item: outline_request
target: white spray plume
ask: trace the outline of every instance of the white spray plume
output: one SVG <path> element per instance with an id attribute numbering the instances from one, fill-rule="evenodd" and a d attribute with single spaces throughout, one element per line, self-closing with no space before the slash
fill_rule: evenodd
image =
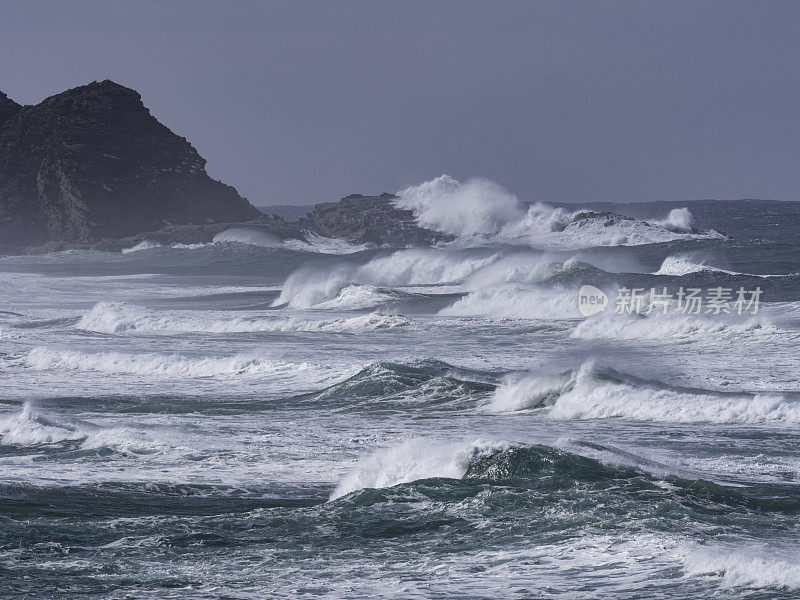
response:
<path id="1" fill-rule="evenodd" d="M 666 219 L 659 221 L 654 221 L 654 224 L 673 230 L 684 232 L 690 232 L 693 227 L 694 220 L 692 215 L 688 208 L 684 207 L 671 210 Z"/>
<path id="2" fill-rule="evenodd" d="M 396 203 L 398 207 L 413 210 L 421 226 L 458 236 L 495 233 L 511 222 L 521 220 L 525 214 L 525 210 L 516 197 L 497 183 L 484 179 L 471 179 L 461 183 L 448 175 L 443 175 L 433 180 L 402 190 Z"/>
<path id="3" fill-rule="evenodd" d="M 715 231 L 697 232 L 692 229 L 693 220 L 688 208 L 673 209 L 666 219 L 647 222 L 624 217 L 584 215 L 582 219 L 576 220 L 585 210 L 571 211 L 537 202 L 527 206 L 497 183 L 484 179 L 470 179 L 462 183 L 446 174 L 432 180 L 409 187 L 399 193 L 395 203 L 397 207 L 413 211 L 418 224 L 423 227 L 453 235 L 457 239 L 450 244 L 459 247 L 471 247 L 495 243 L 522 245 L 545 249 L 577 249 L 601 246 L 634 245 L 665 242 L 686 237 L 723 237 Z"/>

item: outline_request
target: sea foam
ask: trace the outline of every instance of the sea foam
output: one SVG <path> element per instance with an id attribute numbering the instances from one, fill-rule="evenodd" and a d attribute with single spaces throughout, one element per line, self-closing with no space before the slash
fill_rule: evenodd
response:
<path id="1" fill-rule="evenodd" d="M 489 442 L 480 440 L 464 445 L 453 444 L 433 445 L 427 440 L 412 439 L 395 446 L 380 450 L 361 460 L 345 475 L 330 496 L 331 501 L 358 490 L 366 488 L 385 488 L 422 479 L 441 477 L 457 479 L 465 475 L 470 464 L 478 455 L 492 453 L 509 447 L 508 442 Z"/>
<path id="2" fill-rule="evenodd" d="M 191 357 L 179 355 L 163 355 L 151 353 L 134 354 L 130 353 L 108 352 L 89 353 L 78 351 L 54 350 L 38 346 L 22 358 L 22 365 L 35 370 L 94 371 L 106 373 L 140 375 L 194 377 L 253 375 L 299 371 L 315 370 L 315 366 L 307 363 L 292 363 L 255 356 L 239 355 L 224 357 Z"/>
<path id="3" fill-rule="evenodd" d="M 132 247 L 126 248 L 121 251 L 124 254 L 161 247 L 161 244 L 157 242 L 149 240 L 144 240 L 137 244 Z"/>
<path id="4" fill-rule="evenodd" d="M 80 329 L 110 334 L 145 332 L 185 333 L 190 332 L 219 333 L 294 332 L 356 333 L 412 325 L 412 320 L 400 315 L 386 315 L 374 313 L 345 318 L 311 319 L 294 316 L 243 315 L 221 318 L 216 311 L 209 312 L 187 311 L 156 311 L 127 303 L 115 302 L 100 302 L 82 316 L 75 326 Z"/>
<path id="5" fill-rule="evenodd" d="M 654 382 L 644 382 L 597 367 L 590 360 L 576 370 L 558 374 L 534 373 L 510 375 L 496 390 L 483 408 L 489 412 L 511 412 L 533 409 L 546 409 L 549 417 L 561 419 L 585 419 L 624 418 L 633 420 L 689 423 L 702 422 L 750 424 L 800 424 L 800 403 L 789 400 L 778 394 L 726 394 L 710 391 L 681 389 Z"/>
<path id="6" fill-rule="evenodd" d="M 485 179 L 471 179 L 462 183 L 447 175 L 443 175 L 433 180 L 409 187 L 399 193 L 395 202 L 398 207 L 413 211 L 418 223 L 424 227 L 453 235 L 457 246 L 483 245 L 497 243 L 524 244 L 539 248 L 577 249 L 601 246 L 636 245 L 668 242 L 680 239 L 725 237 L 716 231 L 699 231 L 692 229 L 692 214 L 685 208 L 672 210 L 664 220 L 650 222 L 608 214 L 599 214 L 584 210 L 569 211 L 537 202 L 526 207 L 512 194 L 496 183 Z"/>

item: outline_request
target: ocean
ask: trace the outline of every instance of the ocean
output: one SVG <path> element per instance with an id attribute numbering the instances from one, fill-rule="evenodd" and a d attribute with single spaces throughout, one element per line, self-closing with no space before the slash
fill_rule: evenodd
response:
<path id="1" fill-rule="evenodd" d="M 456 241 L 433 248 L 376 248 L 310 236 L 307 242 L 276 244 L 233 233 L 215 243 L 180 246 L 146 244 L 122 253 L 83 251 L 0 257 L 0 572 L 3 598 L 449 598 L 790 599 L 800 592 L 800 204 L 757 201 L 598 205 L 591 208 L 635 217 L 626 220 L 600 213 L 576 219 L 575 207 L 525 206 L 524 216 L 474 209 L 464 222 L 411 198 L 421 222 L 455 234 Z M 606 309 L 588 318 L 582 314 L 578 290 L 586 284 L 606 295 Z M 705 303 L 694 313 L 678 306 L 692 288 Z M 638 290 L 641 306 L 623 302 L 625 290 Z M 651 310 L 652 290 L 672 299 Z"/>

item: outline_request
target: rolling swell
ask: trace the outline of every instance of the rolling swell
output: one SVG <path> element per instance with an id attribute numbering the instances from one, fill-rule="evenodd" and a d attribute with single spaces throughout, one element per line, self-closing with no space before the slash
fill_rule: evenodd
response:
<path id="1" fill-rule="evenodd" d="M 6 306 L 17 314 L 0 315 L 0 367 L 5 383 L 0 416 L 0 564 L 6 594 L 32 599 L 93 593 L 99 597 L 297 597 L 581 598 L 587 595 L 625 600 L 711 597 L 796 600 L 800 588 L 798 537 L 798 400 L 796 343 L 800 334 L 798 303 L 775 303 L 777 291 L 797 301 L 797 245 L 753 244 L 694 235 L 688 213 L 681 210 L 660 223 L 641 213 L 635 223 L 610 214 L 580 215 L 528 205 L 494 232 L 479 224 L 457 242 L 436 248 L 400 249 L 377 248 L 338 256 L 235 242 L 121 253 L 79 252 L 3 259 Z M 585 283 L 647 287 L 761 285 L 768 305 L 750 318 L 708 318 L 600 316 L 584 321 L 575 313 L 577 286 Z M 772 234 L 796 236 L 794 223 Z M 718 222 L 700 217 L 698 227 L 718 227 Z M 352 251 L 338 242 L 325 251 Z M 287 303 L 271 308 L 280 291 Z"/>
<path id="2" fill-rule="evenodd" d="M 550 478 L 559 480 L 568 485 L 577 481 L 597 481 L 605 479 L 628 478 L 639 475 L 635 470 L 610 466 L 594 459 L 542 445 L 512 446 L 505 449 L 498 449 L 488 453 L 479 453 L 471 460 L 463 477 L 465 479 L 485 479 L 498 482 L 513 480 L 521 480 Z"/>
<path id="3" fill-rule="evenodd" d="M 551 494 L 583 504 L 589 510 L 607 511 L 607 498 L 616 496 L 619 503 L 639 514 L 626 516 L 642 518 L 656 505 L 662 506 L 662 516 L 668 521 L 685 518 L 689 510 L 693 519 L 703 521 L 710 517 L 723 519 L 733 509 L 740 512 L 738 519 L 747 519 L 741 511 L 782 514 L 788 519 L 800 513 L 800 501 L 795 484 L 726 485 L 701 479 L 688 479 L 679 475 L 654 476 L 633 466 L 612 464 L 576 453 L 544 445 L 475 441 L 472 445 L 446 448 L 416 443 L 408 443 L 381 451 L 364 461 L 345 477 L 331 497 L 334 501 L 347 495 L 351 502 L 372 503 L 419 493 L 440 500 L 452 495 L 477 494 L 488 485 L 492 493 L 485 497 L 491 504 L 494 494 L 507 499 L 506 489 L 525 490 L 525 495 L 511 494 L 514 498 L 529 502 L 535 497 L 548 498 Z M 614 450 L 594 445 L 595 450 Z M 613 509 L 606 516 L 615 515 Z"/>
<path id="4" fill-rule="evenodd" d="M 478 398 L 484 397 L 494 389 L 493 374 L 458 368 L 442 361 L 428 359 L 405 363 L 391 362 L 380 362 L 369 364 L 351 377 L 318 392 L 298 397 L 301 402 L 320 404 L 343 410 L 359 410 L 365 408 L 390 410 L 426 406 L 455 409 L 468 409 L 474 407 Z"/>

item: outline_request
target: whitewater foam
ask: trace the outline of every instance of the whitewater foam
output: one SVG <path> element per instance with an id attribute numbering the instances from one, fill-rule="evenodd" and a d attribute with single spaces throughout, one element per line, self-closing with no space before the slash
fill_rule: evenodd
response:
<path id="1" fill-rule="evenodd" d="M 703 271 L 720 273 L 734 275 L 741 275 L 739 273 L 722 269 L 705 264 L 702 261 L 698 262 L 690 256 L 684 255 L 679 255 L 675 256 L 668 256 L 663 262 L 659 270 L 654 273 L 656 275 L 682 276 L 687 274 L 703 272 Z"/>
<path id="2" fill-rule="evenodd" d="M 124 254 L 161 247 L 161 244 L 157 242 L 149 240 L 144 240 L 139 243 L 131 247 L 120 250 Z"/>
<path id="3" fill-rule="evenodd" d="M 305 319 L 295 316 L 238 316 L 220 319 L 215 312 L 177 311 L 160 312 L 125 303 L 100 302 L 80 318 L 75 327 L 84 330 L 110 334 L 141 332 L 171 332 L 175 333 L 196 332 L 219 333 L 276 332 L 311 332 L 354 333 L 412 325 L 412 320 L 399 315 L 386 315 L 374 313 L 347 318 Z"/>
<path id="4" fill-rule="evenodd" d="M 13 414 L 0 419 L 0 445 L 31 446 L 80 439 L 86 436 L 74 427 L 61 425 L 53 421 L 41 418 L 30 403 L 26 402 L 19 413 Z"/>
<path id="5" fill-rule="evenodd" d="M 478 439 L 470 444 L 431 444 L 429 440 L 412 439 L 395 446 L 380 450 L 361 460 L 345 475 L 329 497 L 334 500 L 355 491 L 367 488 L 385 488 L 422 479 L 440 477 L 457 479 L 463 477 L 471 463 L 479 455 L 492 453 L 509 448 L 508 442 L 489 442 Z"/>
<path id="6" fill-rule="evenodd" d="M 305 240 L 290 239 L 283 242 L 283 246 L 291 250 L 316 253 L 341 255 L 352 254 L 364 251 L 375 247 L 370 243 L 358 244 L 353 244 L 344 239 L 324 237 L 309 231 L 303 233 Z"/>
<path id="7" fill-rule="evenodd" d="M 193 250 L 203 248 L 208 246 L 212 243 L 191 243 L 187 244 L 181 243 L 173 243 L 170 247 L 174 249 L 189 250 Z"/>
<path id="8" fill-rule="evenodd" d="M 413 211 L 420 225 L 427 228 L 462 237 L 478 234 L 488 234 L 495 233 L 508 223 L 522 218 L 525 212 L 516 197 L 496 183 L 486 179 L 470 179 L 463 184 L 446 174 L 416 186 L 409 187 L 399 193 L 395 203 L 398 207 Z"/>
<path id="9" fill-rule="evenodd" d="M 65 351 L 36 347 L 27 353 L 21 361 L 24 367 L 36 370 L 95 371 L 106 373 L 161 376 L 200 377 L 255 375 L 304 371 L 314 371 L 320 368 L 308 363 L 290 363 L 256 356 L 238 355 L 223 357 L 190 357 L 179 355 L 165 355 L 150 353 L 135 354 L 114 352 L 89 353 L 77 351 Z"/>
<path id="10" fill-rule="evenodd" d="M 664 314 L 659 312 L 654 312 L 649 315 L 625 314 L 604 314 L 583 320 L 569 336 L 576 339 L 653 340 L 673 339 L 697 343 L 707 343 L 712 339 L 723 337 L 760 337 L 788 335 L 796 337 L 796 332 L 789 333 L 784 331 L 767 315 L 719 315 L 713 316 Z"/>
<path id="11" fill-rule="evenodd" d="M 638 245 L 668 242 L 680 239 L 725 237 L 717 231 L 699 231 L 692 229 L 692 214 L 685 208 L 672 210 L 665 220 L 648 222 L 609 213 L 595 213 L 584 209 L 572 212 L 540 203 L 535 203 L 526 208 L 518 199 L 496 183 L 483 179 L 470 179 L 462 184 L 447 174 L 399 192 L 395 204 L 400 208 L 413 211 L 418 223 L 424 227 L 456 236 L 456 240 L 449 245 L 467 247 L 501 243 L 526 245 L 544 249 L 577 249 L 601 246 Z"/>
<path id="12" fill-rule="evenodd" d="M 463 316 L 472 317 L 559 320 L 580 318 L 577 302 L 577 289 L 573 292 L 559 288 L 541 288 L 533 286 L 507 284 L 473 291 L 439 312 L 440 316 Z"/>
<path id="13" fill-rule="evenodd" d="M 379 288 L 428 285 L 433 286 L 443 285 L 461 281 L 500 258 L 499 254 L 484 256 L 462 255 L 450 251 L 428 249 L 399 250 L 388 256 L 374 258 L 362 265 L 342 263 L 326 269 L 305 266 L 292 273 L 286 280 L 277 299 L 273 302 L 272 306 L 287 306 L 291 308 L 365 308 L 396 299 L 396 295 Z"/>
<path id="14" fill-rule="evenodd" d="M 119 450 L 147 451 L 152 452 L 156 447 L 168 445 L 166 441 L 155 437 L 152 432 L 126 427 L 102 427 L 83 421 L 61 421 L 38 410 L 27 401 L 19 413 L 9 415 L 0 419 L 0 445 L 6 446 L 31 447 L 72 442 L 82 449 L 104 448 L 115 448 Z M 174 434 L 172 440 L 174 444 Z"/>
<path id="15" fill-rule="evenodd" d="M 534 373 L 523 375 L 517 374 L 509 376 L 495 391 L 484 409 L 490 412 L 512 412 L 546 407 L 548 416 L 560 419 L 588 419 L 625 418 L 634 420 L 688 423 L 701 422 L 750 424 L 800 424 L 800 404 L 776 394 L 724 394 L 707 391 L 688 391 L 659 384 L 642 382 L 607 372 L 589 361 L 575 371 L 558 375 Z"/>
<path id="16" fill-rule="evenodd" d="M 800 556 L 795 552 L 780 551 L 774 548 L 735 548 L 717 545 L 710 547 L 696 546 L 682 555 L 685 574 L 691 577 L 698 577 L 702 576 L 720 578 L 724 587 L 729 588 L 751 587 L 749 588 L 800 589 Z"/>
<path id="17" fill-rule="evenodd" d="M 691 232 L 694 224 L 694 218 L 687 207 L 672 209 L 665 220 L 654 220 L 653 223 L 667 229 L 683 232 Z"/>
<path id="18" fill-rule="evenodd" d="M 253 228 L 231 228 L 217 234 L 213 237 L 213 243 L 238 243 L 270 248 L 281 247 L 281 242 L 277 237 L 265 231 Z"/>

